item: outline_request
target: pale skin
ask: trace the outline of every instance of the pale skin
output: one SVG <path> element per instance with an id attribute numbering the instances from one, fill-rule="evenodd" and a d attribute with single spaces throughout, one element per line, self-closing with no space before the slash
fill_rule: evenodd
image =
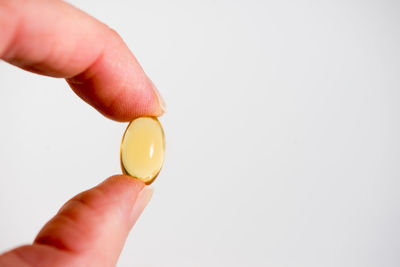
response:
<path id="1" fill-rule="evenodd" d="M 141 115 L 160 116 L 165 112 L 165 104 L 154 85 L 144 72 L 135 58 L 118 34 L 107 26 L 87 14 L 64 2 L 57 0 L 0 0 L 0 59 L 26 70 L 40 74 L 65 79 L 76 94 L 106 117 L 118 121 L 129 121 Z M 115 175 L 91 189 L 79 194 L 67 202 L 51 220 L 40 230 L 33 243 L 10 250 L 0 255 L 0 266 L 39 266 L 43 267 L 86 266 L 115 266 L 130 230 L 151 198 L 152 189 L 138 180 L 122 175 Z"/>

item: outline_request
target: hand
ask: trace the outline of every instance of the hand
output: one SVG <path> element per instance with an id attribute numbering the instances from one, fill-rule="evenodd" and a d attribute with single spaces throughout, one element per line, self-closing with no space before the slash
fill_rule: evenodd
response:
<path id="1" fill-rule="evenodd" d="M 164 111 L 164 103 L 153 84 L 146 75 L 133 55 L 115 31 L 81 11 L 61 1 L 55 0 L 0 0 L 0 58 L 23 69 L 45 75 L 64 78 L 77 95 L 107 117 L 119 121 L 129 121 L 138 116 L 145 115 L 160 116 Z M 129 231 L 150 199 L 153 190 L 139 181 L 122 175 L 118 175 L 110 178 L 99 185 L 72 198 L 60 210 L 41 230 L 32 244 L 16 248 L 0 256 L 0 266 L 114 266 L 118 258 Z"/>

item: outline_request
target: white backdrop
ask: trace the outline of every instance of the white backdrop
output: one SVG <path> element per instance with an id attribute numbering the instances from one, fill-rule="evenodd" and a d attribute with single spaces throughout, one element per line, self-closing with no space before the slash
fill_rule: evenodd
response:
<path id="1" fill-rule="evenodd" d="M 244 0 L 162 1 L 158 0 L 126 1 L 83 1 L 73 0 L 73 4 L 105 22 L 120 33 L 162 93 L 168 105 L 168 112 L 162 119 L 167 139 L 166 164 L 154 185 L 155 191 L 152 201 L 130 235 L 118 266 L 171 267 L 206 266 L 400 266 L 400 49 L 400 3 L 396 1 L 268 1 Z M 32 241 L 39 229 L 65 201 L 77 193 L 95 185 L 112 174 L 119 173 L 119 146 L 125 125 L 105 119 L 75 96 L 63 80 L 36 76 L 0 62 L 0 167 L 0 251 Z"/>

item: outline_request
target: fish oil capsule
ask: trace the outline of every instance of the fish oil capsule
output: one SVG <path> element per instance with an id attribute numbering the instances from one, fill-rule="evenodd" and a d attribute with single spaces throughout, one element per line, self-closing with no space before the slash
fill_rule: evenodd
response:
<path id="1" fill-rule="evenodd" d="M 152 183 L 159 173 L 161 169 L 164 159 L 165 142 L 163 129 L 157 118 L 153 117 L 140 117 L 133 120 L 128 126 L 124 134 L 121 146 L 121 167 L 124 174 L 128 175 L 141 180 L 145 183 L 148 184 Z"/>

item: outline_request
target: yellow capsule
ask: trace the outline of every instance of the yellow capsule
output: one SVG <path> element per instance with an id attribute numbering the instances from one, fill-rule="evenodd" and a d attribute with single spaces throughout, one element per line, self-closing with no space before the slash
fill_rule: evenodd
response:
<path id="1" fill-rule="evenodd" d="M 157 118 L 153 117 L 140 117 L 133 120 L 128 126 L 124 134 L 121 146 L 121 167 L 124 174 L 137 178 L 148 184 L 152 183 L 159 173 L 161 169 L 164 159 L 165 144 L 164 133 L 161 125 Z"/>

